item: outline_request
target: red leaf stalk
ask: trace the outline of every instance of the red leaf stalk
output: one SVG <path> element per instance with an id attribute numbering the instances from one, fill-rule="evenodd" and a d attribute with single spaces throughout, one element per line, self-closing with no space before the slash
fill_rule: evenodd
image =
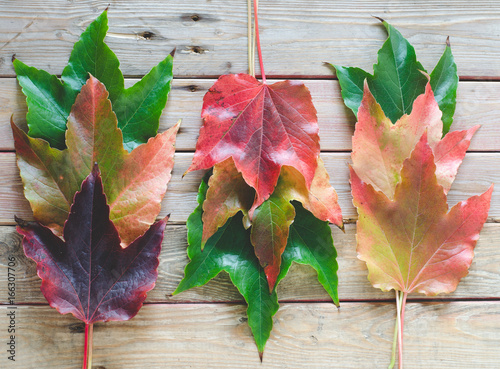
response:
<path id="1" fill-rule="evenodd" d="M 258 54 L 261 73 L 262 79 L 262 83 L 266 84 L 266 79 L 263 64 L 262 54 L 261 49 L 259 32 L 258 19 L 258 2 L 257 0 L 253 0 L 254 6 L 254 13 L 255 29 L 257 48 Z"/>
<path id="2" fill-rule="evenodd" d="M 83 369 L 91 369 L 92 367 L 92 353 L 93 331 L 93 324 L 87 324 L 86 322 L 85 327 L 85 337 L 84 354 Z"/>

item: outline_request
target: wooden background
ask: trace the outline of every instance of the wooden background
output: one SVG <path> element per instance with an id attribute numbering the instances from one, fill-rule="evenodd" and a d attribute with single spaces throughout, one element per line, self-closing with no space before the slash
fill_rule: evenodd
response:
<path id="1" fill-rule="evenodd" d="M 177 144 L 176 163 L 162 213 L 172 213 L 164 242 L 157 285 L 136 317 L 128 322 L 95 324 L 93 368 L 386 368 L 389 362 L 395 315 L 394 295 L 373 289 L 366 279 L 367 270 L 355 256 L 355 214 L 349 190 L 347 166 L 355 118 L 343 105 L 337 81 L 323 61 L 370 69 L 386 36 L 384 29 L 371 15 L 381 16 L 397 27 L 416 48 L 419 60 L 430 71 L 443 51 L 446 35 L 450 37 L 461 79 L 453 129 L 462 129 L 481 124 L 450 193 L 450 204 L 486 190 L 492 181 L 498 184 L 493 196 L 489 220 L 483 229 L 470 272 L 454 293 L 431 299 L 411 294 L 407 308 L 405 331 L 405 358 L 408 368 L 500 368 L 500 353 L 500 35 L 500 3 L 495 0 L 464 1 L 460 0 L 353 0 L 260 0 L 260 20 L 265 68 L 269 79 L 302 78 L 312 93 L 319 117 L 322 153 L 348 223 L 345 234 L 333 228 L 334 241 L 338 251 L 341 309 L 335 308 L 309 268 L 295 265 L 278 289 L 281 307 L 274 320 L 275 325 L 261 365 L 247 322 L 244 302 L 224 274 L 206 286 L 171 297 L 187 262 L 185 220 L 196 205 L 196 191 L 202 172 L 180 177 L 189 164 L 201 122 L 199 115 L 204 93 L 220 74 L 247 72 L 246 0 L 148 0 L 120 1 L 26 0 L 20 1 L 0 0 L 0 368 L 80 368 L 83 348 L 83 325 L 71 316 L 62 316 L 48 305 L 39 290 L 40 281 L 35 275 L 35 264 L 24 257 L 13 224 L 13 216 L 32 217 L 22 192 L 9 125 L 11 113 L 18 124 L 24 123 L 26 107 L 11 64 L 12 54 L 27 64 L 60 74 L 80 33 L 110 2 L 108 44 L 118 56 L 129 85 L 177 47 L 174 72 L 175 78 L 168 103 L 161 120 L 161 131 L 183 118 Z M 16 258 L 17 347 L 15 364 L 7 360 L 7 257 Z"/>

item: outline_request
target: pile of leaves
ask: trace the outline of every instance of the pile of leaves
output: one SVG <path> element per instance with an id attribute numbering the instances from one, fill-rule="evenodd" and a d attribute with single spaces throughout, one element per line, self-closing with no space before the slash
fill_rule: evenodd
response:
<path id="1" fill-rule="evenodd" d="M 13 61 L 20 85 L 27 98 L 28 110 L 26 118 L 29 129 L 28 135 L 12 122 L 18 166 L 24 187 L 24 193 L 32 208 L 35 222 L 28 222 L 18 219 L 18 232 L 24 236 L 23 245 L 26 255 L 37 262 L 37 271 L 42 281 L 41 289 L 48 302 L 62 314 L 71 313 L 86 324 L 86 346 L 84 367 L 92 367 L 87 344 L 91 344 L 92 324 L 97 321 L 128 320 L 137 313 L 146 297 L 146 292 L 153 288 L 157 277 L 158 258 L 167 218 L 155 223 L 173 166 L 174 145 L 179 123 L 163 133 L 157 134 L 160 116 L 166 102 L 172 78 L 172 55 L 168 56 L 132 87 L 126 89 L 117 58 L 104 42 L 107 26 L 107 10 L 86 28 L 75 46 L 60 79 L 42 70 L 27 66 L 17 59 Z"/>
<path id="2" fill-rule="evenodd" d="M 417 61 L 413 47 L 391 26 L 384 22 L 390 36 L 379 52 L 373 76 L 357 68 L 336 67 L 344 101 L 358 116 L 353 138 L 352 165 L 350 169 L 353 200 L 358 212 L 357 231 L 357 257 L 366 262 L 369 273 L 368 278 L 373 286 L 385 291 L 395 290 L 398 309 L 398 322 L 396 328 L 399 345 L 399 367 L 403 368 L 402 337 L 405 305 L 408 294 L 415 291 L 431 296 L 454 291 L 462 277 L 466 276 L 474 255 L 473 251 L 488 213 L 493 186 L 481 195 L 472 197 L 448 209 L 447 196 L 478 125 L 466 130 L 447 133 L 453 118 L 458 78 L 448 40 L 445 53 L 429 77 Z M 390 367 L 394 366 L 395 350 Z"/>
<path id="3" fill-rule="evenodd" d="M 329 176 L 319 155 L 320 151 L 316 110 L 313 105 L 310 93 L 303 83 L 295 81 L 284 81 L 267 85 L 262 68 L 262 59 L 259 47 L 263 82 L 248 74 L 225 75 L 220 77 L 205 95 L 202 111 L 203 122 L 192 163 L 187 172 L 214 168 L 204 178 L 199 189 L 198 206 L 188 219 L 188 255 L 191 260 L 185 270 L 185 275 L 174 294 L 203 285 L 222 271 L 226 271 L 248 304 L 248 323 L 254 336 L 261 359 L 272 328 L 272 318 L 279 308 L 276 286 L 285 276 L 293 262 L 311 265 L 318 272 L 318 279 L 338 306 L 336 253 L 328 221 L 343 228 L 341 210 L 337 202 L 337 194 L 330 185 Z"/>

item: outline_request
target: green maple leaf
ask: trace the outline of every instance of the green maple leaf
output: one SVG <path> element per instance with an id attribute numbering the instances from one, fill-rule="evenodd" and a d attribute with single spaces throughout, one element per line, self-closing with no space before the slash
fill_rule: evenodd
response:
<path id="1" fill-rule="evenodd" d="M 156 135 L 159 125 L 159 118 L 166 103 L 172 80 L 172 66 L 173 56 L 169 55 L 132 87 L 125 89 L 123 75 L 119 68 L 119 62 L 116 56 L 104 42 L 104 38 L 108 29 L 106 10 L 82 33 L 79 41 L 75 44 L 68 62 L 62 73 L 61 79 L 44 71 L 28 66 L 16 59 L 13 62 L 19 84 L 27 98 L 28 112 L 26 117 L 30 136 L 47 140 L 51 146 L 60 149 L 65 149 L 65 135 L 67 118 L 77 95 L 91 74 L 105 85 L 118 121 L 118 127 L 122 130 L 124 147 L 129 151 Z"/>
<path id="2" fill-rule="evenodd" d="M 203 227 L 202 220 L 202 205 L 205 199 L 208 188 L 208 176 L 205 177 L 200 185 L 198 196 L 198 206 L 187 220 L 188 234 L 188 255 L 191 260 L 185 268 L 185 276 L 173 294 L 177 294 L 190 288 L 204 285 L 222 271 L 226 271 L 235 285 L 248 303 L 247 313 L 248 317 L 248 322 L 254 336 L 260 354 L 262 354 L 272 328 L 272 318 L 279 308 L 276 290 L 270 294 L 265 273 L 254 253 L 250 240 L 249 233 L 243 226 L 241 213 L 230 218 L 206 243 L 202 252 L 201 243 Z"/>
<path id="3" fill-rule="evenodd" d="M 277 281 L 278 284 L 286 275 L 293 262 L 308 265 L 312 267 L 316 270 L 318 276 L 318 280 L 329 294 L 335 305 L 339 306 L 338 289 L 338 278 L 337 276 L 338 264 L 336 260 L 337 254 L 333 242 L 332 233 L 328 222 L 317 219 L 313 214 L 303 208 L 301 203 L 294 201 L 293 204 L 295 208 L 296 216 L 294 222 L 290 228 L 290 232 L 286 248 L 282 256 L 281 271 Z"/>
<path id="4" fill-rule="evenodd" d="M 273 325 L 272 318 L 279 308 L 276 288 L 270 294 L 266 275 L 257 258 L 250 240 L 250 231 L 243 226 L 241 211 L 233 216 L 208 239 L 202 252 L 201 246 L 203 230 L 202 213 L 208 187 L 208 174 L 200 185 L 198 196 L 198 206 L 187 220 L 188 234 L 188 255 L 191 260 L 185 268 L 185 276 L 173 294 L 177 294 L 191 288 L 203 285 L 223 271 L 228 273 L 232 281 L 247 302 L 248 323 L 252 331 L 261 358 Z M 282 256 L 281 271 L 277 279 L 278 283 L 284 278 L 293 262 L 311 265 L 318 273 L 318 279 L 338 306 L 337 286 L 338 282 L 336 273 L 337 269 L 336 254 L 328 222 L 319 220 L 303 208 L 300 203 L 294 202 L 296 217 L 290 228 L 288 243 Z"/>
<path id="5" fill-rule="evenodd" d="M 363 83 L 366 78 L 370 89 L 386 115 L 394 123 L 405 114 L 410 114 L 415 98 L 423 93 L 427 82 L 427 77 L 420 72 L 425 72 L 424 67 L 417 61 L 415 50 L 411 44 L 392 26 L 385 21 L 382 21 L 388 32 L 388 37 L 386 41 L 378 52 L 378 62 L 374 66 L 373 76 L 360 68 L 346 67 L 334 65 L 341 89 L 345 105 L 356 115 L 363 96 Z M 430 76 L 430 82 L 440 109 L 443 113 L 444 135 L 448 132 L 452 123 L 456 104 L 456 92 L 458 85 L 458 79 L 457 69 L 448 39 L 447 45 L 441 58 Z"/>

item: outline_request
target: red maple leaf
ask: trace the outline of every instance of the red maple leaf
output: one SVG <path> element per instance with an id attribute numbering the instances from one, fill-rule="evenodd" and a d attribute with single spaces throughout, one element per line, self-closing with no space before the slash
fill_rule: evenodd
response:
<path id="1" fill-rule="evenodd" d="M 202 116 L 204 121 L 197 144 L 193 161 L 187 172 L 200 169 L 208 169 L 230 157 L 234 158 L 234 163 L 248 185 L 256 189 L 256 197 L 251 212 L 268 198 L 275 188 L 283 165 L 294 167 L 304 176 L 308 189 L 311 184 L 316 170 L 319 153 L 319 142 L 317 118 L 309 91 L 302 82 L 288 81 L 278 82 L 271 85 L 263 84 L 248 74 L 222 75 L 204 97 Z"/>

